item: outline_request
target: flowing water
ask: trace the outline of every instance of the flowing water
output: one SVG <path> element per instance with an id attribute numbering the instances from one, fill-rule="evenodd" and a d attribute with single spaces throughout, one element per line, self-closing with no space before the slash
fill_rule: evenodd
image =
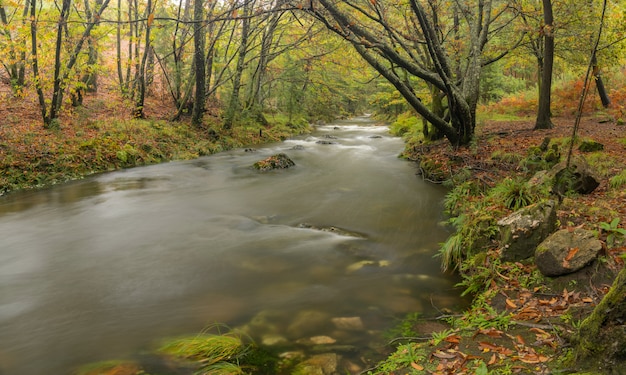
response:
<path id="1" fill-rule="evenodd" d="M 109 173 L 43 190 L 16 193 L 0 198 L 0 375 L 68 374 L 81 363 L 133 357 L 164 337 L 196 333 L 212 323 L 223 322 L 232 327 L 245 326 L 255 341 L 294 340 L 326 334 L 357 349 L 370 347 L 395 318 L 418 311 L 428 315 L 460 303 L 454 280 L 441 274 L 434 253 L 447 234 L 440 224 L 444 191 L 417 178 L 414 164 L 397 158 L 404 145 L 400 139 L 388 135 L 388 129 L 364 117 L 320 127 L 311 135 L 261 147 L 254 152 L 239 149 L 193 160 L 156 165 Z M 293 168 L 262 173 L 250 168 L 255 161 L 282 151 L 297 164 Z M 341 329 L 332 318 L 354 317 L 363 327 Z"/>

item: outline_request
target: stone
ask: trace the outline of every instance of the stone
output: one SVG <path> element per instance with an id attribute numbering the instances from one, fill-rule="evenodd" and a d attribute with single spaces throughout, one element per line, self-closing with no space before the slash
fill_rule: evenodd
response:
<path id="1" fill-rule="evenodd" d="M 583 268 L 595 260 L 602 249 L 602 242 L 598 240 L 593 232 L 579 228 L 573 230 L 565 229 L 556 232 L 544 240 L 537 248 L 535 254 L 535 263 L 543 275 L 548 276 L 559 276 L 575 272 Z"/>
<path id="2" fill-rule="evenodd" d="M 286 344 L 288 341 L 286 338 L 280 335 L 276 334 L 267 334 L 262 337 L 261 341 L 263 345 L 268 346 L 274 346 L 282 344 Z"/>
<path id="3" fill-rule="evenodd" d="M 297 365 L 294 371 L 294 373 L 305 375 L 328 375 L 335 374 L 337 370 L 339 359 L 338 355 L 334 353 L 327 353 L 323 354 L 315 355 Z"/>
<path id="4" fill-rule="evenodd" d="M 307 338 L 300 339 L 295 342 L 298 344 L 310 346 L 317 345 L 326 345 L 333 344 L 337 342 L 337 340 L 329 336 L 321 335 L 317 336 L 315 336 Z"/>
<path id="5" fill-rule="evenodd" d="M 502 251 L 501 258 L 506 261 L 518 261 L 532 257 L 537 246 L 555 230 L 556 224 L 556 204 L 552 199 L 525 207 L 498 221 L 497 224 L 500 230 L 500 240 L 502 247 Z"/>
<path id="6" fill-rule="evenodd" d="M 364 330 L 364 326 L 362 321 L 360 317 L 336 317 L 331 319 L 332 322 L 338 329 L 352 331 L 360 331 Z"/>
<path id="7" fill-rule="evenodd" d="M 294 338 L 301 338 L 307 336 L 313 335 L 322 331 L 328 326 L 330 325 L 330 320 L 328 315 L 324 312 L 313 310 L 305 310 L 299 312 L 288 326 L 287 331 L 288 336 Z"/>
<path id="8" fill-rule="evenodd" d="M 600 185 L 600 179 L 595 171 L 589 165 L 585 158 L 578 155 L 573 155 L 570 161 L 570 167 L 567 169 L 566 161 L 560 162 L 551 169 L 548 175 L 554 178 L 554 192 L 562 196 L 569 192 L 574 192 L 582 194 L 588 194 L 594 191 Z"/>
<path id="9" fill-rule="evenodd" d="M 579 145 L 578 150 L 582 152 L 593 152 L 600 151 L 604 150 L 604 145 L 598 142 L 594 141 L 584 141 Z"/>
<path id="10" fill-rule="evenodd" d="M 279 153 L 257 162 L 253 164 L 253 167 L 261 171 L 265 171 L 277 169 L 284 169 L 289 168 L 296 165 L 287 155 L 283 153 Z"/>

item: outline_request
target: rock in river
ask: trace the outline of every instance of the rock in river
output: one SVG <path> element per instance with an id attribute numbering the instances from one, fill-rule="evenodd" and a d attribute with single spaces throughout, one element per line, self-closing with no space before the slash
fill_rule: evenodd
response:
<path id="1" fill-rule="evenodd" d="M 257 162 L 253 164 L 253 167 L 261 171 L 265 171 L 277 169 L 285 169 L 296 165 L 287 155 L 283 153 L 278 153 L 280 154 L 273 155 L 263 160 Z"/>

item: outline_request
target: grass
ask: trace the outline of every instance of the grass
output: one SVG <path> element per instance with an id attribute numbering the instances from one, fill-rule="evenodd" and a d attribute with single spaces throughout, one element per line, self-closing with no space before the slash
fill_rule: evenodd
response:
<path id="1" fill-rule="evenodd" d="M 131 119 L 133 120 L 96 120 L 85 124 L 77 123 L 64 125 L 60 130 L 46 131 L 39 126 L 31 126 L 25 138 L 16 131 L 7 131 L 0 148 L 0 195 L 14 190 L 55 184 L 93 174 L 117 169 L 158 163 L 173 160 L 187 160 L 233 148 L 254 144 L 280 141 L 291 135 L 308 132 L 308 123 L 300 122 L 297 126 L 280 123 L 267 126 L 248 124 L 242 124 L 227 132 L 209 124 L 205 129 L 194 127 L 187 123 L 156 120 Z"/>

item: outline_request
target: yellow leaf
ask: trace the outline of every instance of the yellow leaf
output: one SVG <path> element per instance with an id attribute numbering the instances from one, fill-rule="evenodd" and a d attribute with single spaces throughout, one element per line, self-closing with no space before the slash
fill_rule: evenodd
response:
<path id="1" fill-rule="evenodd" d="M 147 20 L 147 27 L 150 27 L 152 24 L 154 20 L 154 16 L 155 17 L 154 13 L 150 13 Z"/>

